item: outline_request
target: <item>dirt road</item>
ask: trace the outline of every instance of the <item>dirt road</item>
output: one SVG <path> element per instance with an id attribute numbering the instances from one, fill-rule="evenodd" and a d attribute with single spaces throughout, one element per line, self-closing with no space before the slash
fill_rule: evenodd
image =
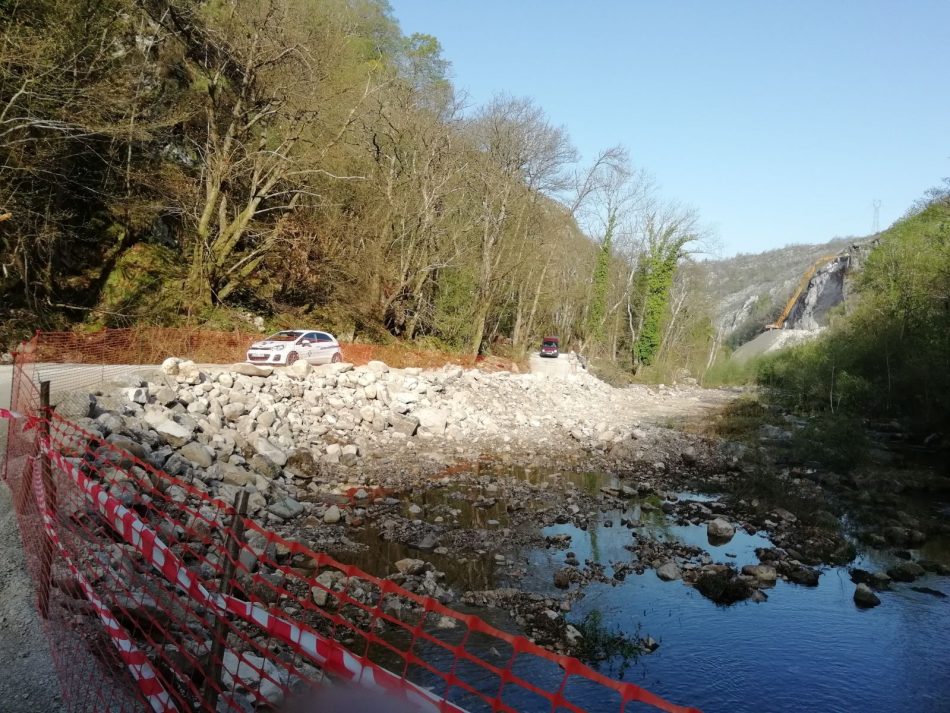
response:
<path id="1" fill-rule="evenodd" d="M 23 560 L 23 551 L 8 488 L 0 485 L 0 713 L 11 713 L 28 710 L 57 712 L 62 710 L 59 687 L 45 637 L 35 606 L 33 588 Z M 1 366 L 0 371 L 0 405 L 7 407 L 10 402 L 10 380 L 13 367 Z M 0 454 L 5 450 L 6 422 L 0 424 Z"/>
<path id="2" fill-rule="evenodd" d="M 561 353 L 557 358 L 543 357 L 536 353 L 530 355 L 529 360 L 530 369 L 532 373 L 545 375 L 556 378 L 562 378 L 576 372 L 579 368 L 576 361 Z"/>

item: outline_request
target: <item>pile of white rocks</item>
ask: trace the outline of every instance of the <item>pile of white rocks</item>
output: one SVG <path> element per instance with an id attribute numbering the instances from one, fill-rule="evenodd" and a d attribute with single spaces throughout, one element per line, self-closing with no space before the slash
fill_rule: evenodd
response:
<path id="1" fill-rule="evenodd" d="M 637 414 L 624 407 L 624 393 L 583 372 L 560 381 L 504 372 L 489 373 L 452 366 L 426 371 L 417 368 L 393 369 L 378 361 L 357 368 L 345 363 L 312 367 L 302 361 L 285 370 L 240 363 L 216 372 L 203 372 L 191 363 L 169 358 L 161 367 L 169 379 L 165 385 L 148 384 L 128 392 L 131 400 L 143 406 L 148 422 L 176 448 L 197 437 L 216 451 L 246 450 L 248 446 L 281 468 L 286 464 L 289 452 L 306 448 L 317 461 L 354 466 L 362 454 L 376 449 L 414 448 L 414 441 L 442 438 L 460 444 L 521 441 L 536 445 L 570 435 L 575 440 L 610 444 L 636 435 L 630 425 Z"/>
<path id="2" fill-rule="evenodd" d="M 243 363 L 227 367 L 202 368 L 191 362 L 170 357 L 150 379 L 134 378 L 115 393 L 71 401 L 81 403 L 82 413 L 67 414 L 80 419 L 84 427 L 167 472 L 230 502 L 241 488 L 251 491 L 250 511 L 280 522 L 308 512 L 331 522 L 340 518 L 340 511 L 306 502 L 306 494 L 326 494 L 327 475 L 359 471 L 363 460 L 411 456 L 424 448 L 464 457 L 499 449 L 561 447 L 614 449 L 637 441 L 644 433 L 633 426 L 636 414 L 623 389 L 615 389 L 583 371 L 556 381 L 530 374 L 488 373 L 449 365 L 438 370 L 393 369 L 378 361 L 357 367 L 343 363 L 313 367 L 303 361 L 283 370 Z M 167 496 L 184 501 L 186 494 L 173 486 Z"/>

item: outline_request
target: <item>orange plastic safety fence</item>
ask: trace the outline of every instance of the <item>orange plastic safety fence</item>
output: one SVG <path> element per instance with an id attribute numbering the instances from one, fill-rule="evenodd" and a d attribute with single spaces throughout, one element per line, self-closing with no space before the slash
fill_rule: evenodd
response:
<path id="1" fill-rule="evenodd" d="M 175 328 L 140 327 L 136 328 L 108 329 L 91 333 L 77 332 L 41 332 L 24 347 L 31 349 L 30 359 L 37 364 L 102 365 L 157 365 L 170 356 L 189 359 L 199 364 L 225 364 L 244 361 L 249 344 L 262 338 L 262 334 L 247 332 L 224 332 L 183 327 Z M 449 364 L 486 369 L 502 369 L 511 367 L 511 361 L 496 357 L 474 357 L 440 351 L 415 348 L 407 344 L 390 345 L 342 342 L 341 347 L 345 361 L 359 365 L 378 359 L 396 368 L 411 367 L 434 368 Z"/>

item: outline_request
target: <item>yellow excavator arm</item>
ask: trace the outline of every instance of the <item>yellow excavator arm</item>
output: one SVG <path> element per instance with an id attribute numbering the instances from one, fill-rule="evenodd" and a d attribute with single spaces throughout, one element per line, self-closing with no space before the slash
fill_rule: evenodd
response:
<path id="1" fill-rule="evenodd" d="M 802 293 L 807 287 L 819 266 L 837 257 L 837 255 L 826 255 L 815 261 L 805 272 L 796 290 L 786 304 L 781 314 L 773 323 L 766 325 L 766 330 L 779 329 L 784 328 L 784 324 L 792 310 L 797 303 Z"/>

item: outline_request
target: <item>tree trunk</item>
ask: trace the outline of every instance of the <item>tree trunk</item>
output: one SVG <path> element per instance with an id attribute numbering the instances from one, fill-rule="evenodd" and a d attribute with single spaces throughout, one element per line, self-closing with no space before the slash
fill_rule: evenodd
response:
<path id="1" fill-rule="evenodd" d="M 211 287 L 210 278 L 206 270 L 207 265 L 204 256 L 203 244 L 200 240 L 194 245 L 187 287 L 187 292 L 191 300 L 189 311 L 194 311 L 194 308 L 206 308 L 211 306 L 213 299 L 213 292 Z"/>
<path id="2" fill-rule="evenodd" d="M 544 265 L 538 281 L 527 322 L 527 333 L 530 334 L 533 332 L 536 313 L 546 274 L 547 271 L 550 265 L 550 256 L 548 260 Z"/>
<path id="3" fill-rule="evenodd" d="M 479 353 L 484 332 L 490 305 L 487 296 L 480 296 L 473 324 L 474 328 L 470 345 L 470 354 L 476 357 Z"/>
<path id="4" fill-rule="evenodd" d="M 413 302 L 415 306 L 406 331 L 406 339 L 411 340 L 414 338 L 418 323 L 420 311 L 421 295 L 422 289 L 430 274 L 426 271 L 422 271 L 418 277 L 412 292 Z"/>
<path id="5" fill-rule="evenodd" d="M 515 323 L 512 332 L 512 343 L 519 346 L 522 342 L 522 330 L 524 323 L 524 288 L 522 284 L 518 291 L 518 298 L 517 302 Z"/>

